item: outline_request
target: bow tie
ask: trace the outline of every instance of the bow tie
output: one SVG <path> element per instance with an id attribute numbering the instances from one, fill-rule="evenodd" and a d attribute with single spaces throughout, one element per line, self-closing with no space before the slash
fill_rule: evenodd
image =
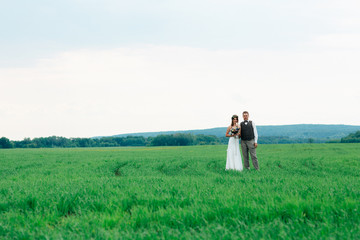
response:
<path id="1" fill-rule="evenodd" d="M 243 121 L 246 123 L 249 121 L 247 120 Z"/>

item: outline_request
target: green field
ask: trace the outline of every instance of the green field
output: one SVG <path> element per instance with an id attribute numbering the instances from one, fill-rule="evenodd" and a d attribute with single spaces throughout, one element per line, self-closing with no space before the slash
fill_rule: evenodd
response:
<path id="1" fill-rule="evenodd" d="M 300 144 L 296 145 L 262 145 L 258 147 L 258 155 L 261 172 L 253 170 L 241 172 L 225 171 L 226 149 L 225 145 L 209 146 L 121 148 L 32 149 L 18 149 L 0 150 L 0 239 L 152 239 L 156 238 L 177 239 L 337 239 L 360 239 L 360 144 Z"/>

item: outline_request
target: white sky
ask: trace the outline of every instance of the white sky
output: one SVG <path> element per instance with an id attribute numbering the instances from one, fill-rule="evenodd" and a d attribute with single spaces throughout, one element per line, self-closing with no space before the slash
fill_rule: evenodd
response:
<path id="1" fill-rule="evenodd" d="M 248 110 L 252 119 L 259 125 L 271 125 L 308 123 L 360 125 L 359 103 L 360 57 L 360 18 L 357 13 L 360 5 L 357 1 L 261 1 L 187 1 L 135 1 L 131 3 L 119 1 L 69 1 L 50 3 L 43 1 L 8 3 L 0 10 L 0 28 L 5 30 L 0 33 L 0 108 L 0 135 L 14 140 L 44 136 L 89 137 L 134 132 L 198 129 L 227 126 L 232 114 Z"/>

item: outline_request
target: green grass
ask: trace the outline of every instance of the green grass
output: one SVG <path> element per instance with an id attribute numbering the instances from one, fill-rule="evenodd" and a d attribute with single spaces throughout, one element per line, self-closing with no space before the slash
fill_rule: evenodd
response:
<path id="1" fill-rule="evenodd" d="M 177 239 L 360 239 L 360 177 L 360 144 L 300 144 L 298 145 L 262 145 L 257 149 L 261 171 L 257 172 L 253 170 L 241 172 L 225 171 L 226 146 L 157 147 L 131 148 L 37 149 L 18 149 L 0 150 L 0 239 L 152 239 L 156 238 Z"/>

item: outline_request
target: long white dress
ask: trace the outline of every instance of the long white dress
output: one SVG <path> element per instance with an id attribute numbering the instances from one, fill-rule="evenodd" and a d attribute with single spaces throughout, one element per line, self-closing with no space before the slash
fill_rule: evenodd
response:
<path id="1" fill-rule="evenodd" d="M 243 169 L 243 167 L 241 155 L 239 144 L 239 138 L 237 137 L 229 137 L 228 147 L 227 149 L 227 153 L 226 170 L 233 170 L 242 171 Z"/>

